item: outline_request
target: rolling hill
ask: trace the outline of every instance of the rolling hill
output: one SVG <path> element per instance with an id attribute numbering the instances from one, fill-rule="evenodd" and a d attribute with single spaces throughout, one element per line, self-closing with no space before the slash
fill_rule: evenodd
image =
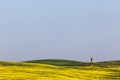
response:
<path id="1" fill-rule="evenodd" d="M 111 61 L 97 62 L 89 63 L 76 61 L 66 60 L 61 60 L 50 59 L 46 60 L 36 60 L 20 62 L 8 62 L 0 61 L 0 80 L 120 80 L 120 61 Z"/>
<path id="2" fill-rule="evenodd" d="M 55 59 L 47 59 L 43 60 L 36 60 L 26 61 L 24 62 L 31 63 L 35 63 L 48 64 L 58 66 L 83 66 L 88 64 L 88 63 L 77 61 L 69 60 Z"/>

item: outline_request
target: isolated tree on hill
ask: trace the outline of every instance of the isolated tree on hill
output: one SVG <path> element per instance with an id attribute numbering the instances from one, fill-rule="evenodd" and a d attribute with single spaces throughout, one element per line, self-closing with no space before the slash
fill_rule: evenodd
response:
<path id="1" fill-rule="evenodd" d="M 93 62 L 93 58 L 91 56 L 90 61 Z"/>

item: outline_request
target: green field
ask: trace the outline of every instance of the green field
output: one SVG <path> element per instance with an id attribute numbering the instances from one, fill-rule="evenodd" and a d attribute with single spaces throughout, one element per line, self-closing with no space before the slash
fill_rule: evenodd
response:
<path id="1" fill-rule="evenodd" d="M 34 61 L 17 62 L 8 62 L 0 61 L 0 80 L 120 80 L 120 61 L 97 62 L 89 63 L 76 61 L 64 60 L 32 60 Z"/>

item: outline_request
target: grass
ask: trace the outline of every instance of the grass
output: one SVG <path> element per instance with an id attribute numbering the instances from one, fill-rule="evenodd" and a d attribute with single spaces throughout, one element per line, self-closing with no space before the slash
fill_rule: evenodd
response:
<path id="1" fill-rule="evenodd" d="M 34 61 L 17 62 L 6 62 L 0 61 L 0 80 L 120 80 L 120 61 L 114 61 L 104 62 L 88 63 L 75 61 L 65 60 L 32 60 Z"/>

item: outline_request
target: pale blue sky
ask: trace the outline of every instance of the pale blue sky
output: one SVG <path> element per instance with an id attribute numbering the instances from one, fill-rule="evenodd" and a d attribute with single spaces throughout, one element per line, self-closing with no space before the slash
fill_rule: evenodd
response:
<path id="1" fill-rule="evenodd" d="M 88 61 L 91 56 L 93 57 L 95 61 L 110 60 L 116 60 L 120 59 L 120 5 L 120 0 L 0 0 L 0 59 L 2 60 L 13 61 L 19 61 L 37 59 L 67 59 L 84 61 Z"/>

